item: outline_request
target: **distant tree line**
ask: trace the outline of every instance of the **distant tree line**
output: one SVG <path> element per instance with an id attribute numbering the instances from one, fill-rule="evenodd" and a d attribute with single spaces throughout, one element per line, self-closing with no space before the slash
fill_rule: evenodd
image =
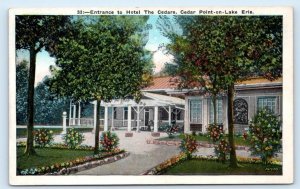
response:
<path id="1" fill-rule="evenodd" d="M 59 98 L 50 92 L 48 84 L 49 79 L 47 76 L 35 87 L 34 100 L 35 113 L 34 116 L 34 124 L 53 125 L 61 125 L 62 121 L 62 115 L 63 111 L 69 111 L 69 106 L 70 100 L 66 98 Z M 27 121 L 27 113 L 26 111 L 27 107 L 28 75 L 28 67 L 29 63 L 25 60 L 24 60 L 16 64 L 16 117 L 17 125 L 26 125 Z"/>

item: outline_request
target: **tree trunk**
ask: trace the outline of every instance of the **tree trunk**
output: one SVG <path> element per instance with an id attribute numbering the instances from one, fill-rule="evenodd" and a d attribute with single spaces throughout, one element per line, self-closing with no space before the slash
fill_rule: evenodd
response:
<path id="1" fill-rule="evenodd" d="M 33 143 L 34 139 L 33 133 L 34 113 L 34 90 L 36 62 L 36 54 L 37 54 L 33 46 L 30 49 L 30 64 L 28 82 L 28 88 L 27 107 L 27 139 L 26 148 L 24 153 L 29 156 L 29 155 L 33 155 L 36 154 Z"/>
<path id="2" fill-rule="evenodd" d="M 99 99 L 97 99 L 96 110 L 96 122 L 95 137 L 95 143 L 94 154 L 98 154 L 99 152 L 99 139 L 100 123 L 100 114 L 99 114 L 101 106 L 100 107 L 101 100 Z"/>
<path id="3" fill-rule="evenodd" d="M 233 115 L 233 107 L 234 89 L 234 84 L 233 84 L 229 86 L 228 91 L 228 130 L 229 134 L 228 137 L 230 148 L 230 167 L 234 167 L 232 168 L 238 167 L 236 155 L 234 139 L 234 132 Z"/>

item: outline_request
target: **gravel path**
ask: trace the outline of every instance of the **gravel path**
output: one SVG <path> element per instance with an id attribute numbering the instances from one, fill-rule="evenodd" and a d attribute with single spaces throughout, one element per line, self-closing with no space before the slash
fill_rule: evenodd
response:
<path id="1" fill-rule="evenodd" d="M 146 141 L 148 139 L 153 139 L 150 132 L 142 132 L 138 133 L 133 131 L 133 137 L 125 137 L 125 131 L 116 131 L 116 133 L 120 139 L 120 148 L 124 149 L 130 153 L 129 157 L 110 164 L 108 164 L 91 169 L 83 171 L 76 173 L 78 175 L 139 175 L 151 168 L 157 165 L 167 159 L 179 153 L 178 147 L 172 146 L 163 146 L 151 144 L 147 144 Z M 90 133 L 86 133 L 85 136 L 86 139 L 85 143 L 89 145 L 93 145 L 94 141 L 94 135 Z M 161 133 L 161 137 L 164 137 L 168 136 L 164 133 Z"/>
<path id="2" fill-rule="evenodd" d="M 160 148 L 155 148 L 151 151 L 146 152 L 148 153 L 142 154 L 137 154 L 133 152 L 126 158 L 110 164 L 108 164 L 90 169 L 76 173 L 78 175 L 139 175 L 143 173 L 164 161 L 179 153 L 179 151 L 177 147 L 173 146 L 160 146 Z M 148 144 L 150 146 L 154 144 Z"/>

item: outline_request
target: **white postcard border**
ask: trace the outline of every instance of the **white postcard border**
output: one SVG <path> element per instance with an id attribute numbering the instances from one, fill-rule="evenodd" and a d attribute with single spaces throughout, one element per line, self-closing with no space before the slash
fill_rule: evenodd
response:
<path id="1" fill-rule="evenodd" d="M 9 174 L 10 184 L 15 185 L 119 185 L 150 184 L 154 185 L 163 184 L 283 184 L 293 183 L 294 167 L 293 134 L 293 114 L 294 110 L 293 101 L 293 9 L 290 7 L 202 7 L 154 8 L 102 8 L 92 7 L 94 8 L 36 8 L 28 9 L 18 8 L 9 10 Z M 27 14 L 36 15 L 78 15 L 77 11 L 81 9 L 88 11 L 93 10 L 119 10 L 123 11 L 130 10 L 134 11 L 151 10 L 155 11 L 162 10 L 174 10 L 180 12 L 180 10 L 192 10 L 199 11 L 199 9 L 217 11 L 235 10 L 240 12 L 243 10 L 252 10 L 254 14 L 244 14 L 242 15 L 283 15 L 283 126 L 283 175 L 277 176 L 243 176 L 245 175 L 233 176 L 229 175 L 223 176 L 16 176 L 16 105 L 15 98 L 16 98 L 15 75 L 15 15 Z M 242 14 L 201 14 L 202 15 L 224 15 L 233 16 Z M 121 14 L 125 16 L 130 14 Z"/>

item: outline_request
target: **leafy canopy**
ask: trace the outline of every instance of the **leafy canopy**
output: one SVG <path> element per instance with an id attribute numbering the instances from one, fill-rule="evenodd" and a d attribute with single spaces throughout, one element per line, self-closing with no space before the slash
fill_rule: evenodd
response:
<path id="1" fill-rule="evenodd" d="M 149 28 L 146 23 L 148 17 L 144 16 L 135 17 L 133 16 L 99 16 L 88 19 L 81 19 L 82 17 L 75 21 L 74 27 L 78 34 L 76 37 L 66 37 L 61 39 L 56 52 L 57 61 L 56 62 L 57 68 L 52 67 L 52 72 L 53 76 L 51 84 L 55 92 L 64 96 L 69 96 L 74 99 L 89 100 L 103 100 L 108 101 L 115 98 L 124 98 L 135 94 L 143 83 L 142 76 L 146 72 L 145 67 L 149 62 L 149 53 L 143 49 L 147 41 L 147 31 Z"/>
<path id="2" fill-rule="evenodd" d="M 180 26 L 180 30 L 169 29 L 165 27 L 162 31 L 172 42 L 167 47 L 169 51 L 174 57 L 175 67 L 177 68 L 175 73 L 181 77 L 184 87 L 188 87 L 196 81 L 200 82 L 204 86 L 210 86 L 210 92 L 217 92 L 219 87 L 221 89 L 238 81 L 246 79 L 255 76 L 262 76 L 272 80 L 281 76 L 282 72 L 282 16 L 175 16 L 175 22 Z M 166 19 L 162 22 L 166 23 Z"/>

